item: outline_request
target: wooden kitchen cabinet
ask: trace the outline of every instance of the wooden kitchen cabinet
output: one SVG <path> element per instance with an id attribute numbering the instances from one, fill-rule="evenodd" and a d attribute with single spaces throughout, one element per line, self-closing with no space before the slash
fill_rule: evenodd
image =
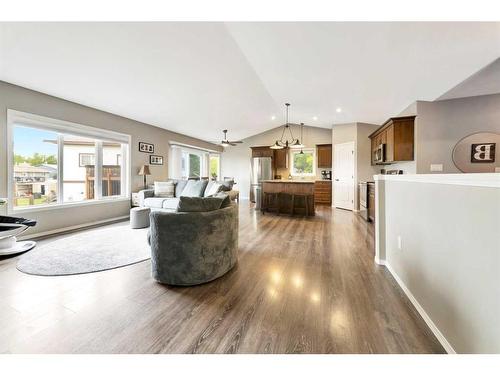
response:
<path id="1" fill-rule="evenodd" d="M 332 182 L 329 180 L 321 180 L 315 181 L 314 188 L 314 198 L 315 204 L 319 204 L 332 205 Z"/>
<path id="2" fill-rule="evenodd" d="M 321 145 L 317 145 L 317 167 L 320 168 L 332 168 L 332 145 L 330 144 L 319 144 Z"/>
<path id="3" fill-rule="evenodd" d="M 274 165 L 275 169 L 284 169 L 288 168 L 288 148 L 283 148 L 285 149 L 280 149 L 274 150 Z"/>
<path id="4" fill-rule="evenodd" d="M 252 151 L 252 157 L 269 157 L 273 158 L 274 156 L 274 150 L 269 148 L 269 146 L 260 146 L 256 147 L 251 147 Z"/>
<path id="5" fill-rule="evenodd" d="M 370 221 L 374 222 L 375 220 L 375 184 L 373 183 L 369 183 L 367 184 L 368 196 L 368 217 Z"/>
<path id="6" fill-rule="evenodd" d="M 394 125 L 392 124 L 387 127 L 387 128 L 383 133 L 385 134 L 386 142 L 385 158 L 386 162 L 391 163 L 389 162 L 394 162 Z"/>
<path id="7" fill-rule="evenodd" d="M 415 116 L 407 116 L 403 117 L 389 118 L 382 126 L 369 136 L 371 140 L 372 161 L 372 165 L 379 164 L 387 164 L 405 161 L 414 161 L 414 124 Z M 385 151 L 384 160 L 380 162 L 375 162 L 374 155 L 377 149 L 381 144 L 385 145 Z"/>

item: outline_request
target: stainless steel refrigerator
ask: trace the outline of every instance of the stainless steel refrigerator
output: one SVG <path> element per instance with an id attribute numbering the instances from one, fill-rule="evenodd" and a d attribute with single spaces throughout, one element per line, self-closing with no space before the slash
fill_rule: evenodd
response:
<path id="1" fill-rule="evenodd" d="M 261 180 L 268 180 L 272 179 L 272 163 L 270 157 L 253 157 L 252 160 L 251 181 L 250 192 L 250 200 L 255 203 L 257 199 L 258 195 L 257 191 L 261 192 L 262 184 Z"/>

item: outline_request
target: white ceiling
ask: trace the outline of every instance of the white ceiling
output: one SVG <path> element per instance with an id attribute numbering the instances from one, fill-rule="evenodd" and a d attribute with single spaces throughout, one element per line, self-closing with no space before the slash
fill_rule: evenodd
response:
<path id="1" fill-rule="evenodd" d="M 474 96 L 496 94 L 500 93 L 500 58 L 490 64 L 462 82 L 438 98 L 438 100 L 444 100 Z"/>
<path id="2" fill-rule="evenodd" d="M 0 79 L 69 100 L 168 129 L 207 140 L 218 140 L 221 136 L 221 130 L 227 128 L 231 139 L 243 138 L 277 126 L 283 122 L 283 102 L 290 101 L 290 121 L 329 128 L 334 123 L 357 121 L 379 123 L 396 114 L 415 100 L 434 100 L 500 56 L 500 23 L 190 23 L 0 23 Z"/>

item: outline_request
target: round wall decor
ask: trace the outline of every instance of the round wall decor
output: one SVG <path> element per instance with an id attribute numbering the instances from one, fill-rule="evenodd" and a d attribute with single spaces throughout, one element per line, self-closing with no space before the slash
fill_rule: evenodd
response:
<path id="1" fill-rule="evenodd" d="M 461 171 L 467 173 L 492 173 L 500 171 L 500 134 L 491 132 L 479 132 L 467 136 L 461 139 L 455 146 L 453 150 L 452 157 L 455 166 Z"/>

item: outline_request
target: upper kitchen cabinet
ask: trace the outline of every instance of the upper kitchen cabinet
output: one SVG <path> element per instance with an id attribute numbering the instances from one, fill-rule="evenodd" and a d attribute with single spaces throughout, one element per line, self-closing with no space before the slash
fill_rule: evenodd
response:
<path id="1" fill-rule="evenodd" d="M 399 117 L 391 118 L 385 122 L 382 126 L 369 136 L 371 140 L 372 161 L 372 165 L 379 164 L 387 164 L 405 161 L 414 161 L 414 124 L 415 116 L 407 116 L 405 117 Z"/>
<path id="2" fill-rule="evenodd" d="M 278 169 L 284 169 L 288 168 L 288 148 L 284 148 L 282 149 L 278 149 L 274 150 L 274 158 L 275 168 Z"/>
<path id="3" fill-rule="evenodd" d="M 317 145 L 317 167 L 320 168 L 332 168 L 332 144 L 319 144 L 321 145 Z"/>
<path id="4" fill-rule="evenodd" d="M 269 157 L 273 158 L 274 156 L 274 150 L 269 148 L 269 146 L 261 146 L 257 147 L 251 147 L 252 151 L 252 157 Z"/>

